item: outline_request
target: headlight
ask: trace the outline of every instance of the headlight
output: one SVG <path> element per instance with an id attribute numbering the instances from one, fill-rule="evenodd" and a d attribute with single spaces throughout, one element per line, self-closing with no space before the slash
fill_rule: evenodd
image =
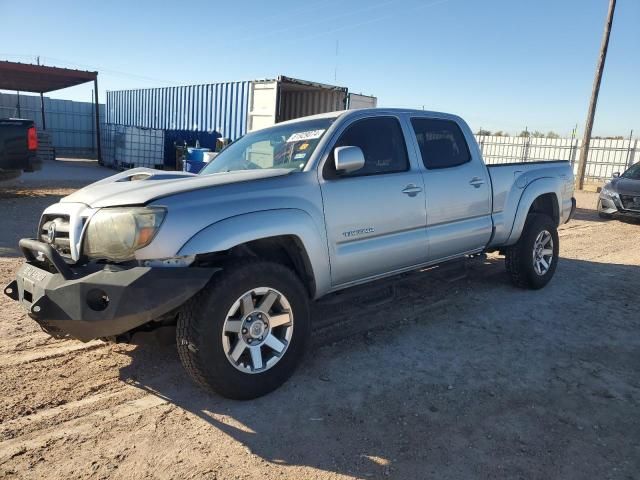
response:
<path id="1" fill-rule="evenodd" d="M 158 207 L 126 208 L 107 208 L 99 210 L 90 220 L 84 237 L 84 254 L 91 258 L 102 258 L 114 261 L 125 261 L 133 259 L 135 251 L 149 244 L 157 233 L 166 213 L 165 209 Z"/>
<path id="2" fill-rule="evenodd" d="M 607 185 L 608 186 L 604 186 L 601 190 L 600 195 L 605 198 L 612 199 L 616 198 L 618 194 L 609 186 Z"/>

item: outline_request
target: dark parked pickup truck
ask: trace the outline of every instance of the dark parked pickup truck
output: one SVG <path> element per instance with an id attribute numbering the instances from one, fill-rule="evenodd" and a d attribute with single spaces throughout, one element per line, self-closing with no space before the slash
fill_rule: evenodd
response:
<path id="1" fill-rule="evenodd" d="M 31 172 L 40 168 L 40 163 L 37 157 L 37 148 L 38 144 L 36 128 L 32 120 L 24 119 L 0 119 L 0 181 L 19 176 L 22 171 Z"/>

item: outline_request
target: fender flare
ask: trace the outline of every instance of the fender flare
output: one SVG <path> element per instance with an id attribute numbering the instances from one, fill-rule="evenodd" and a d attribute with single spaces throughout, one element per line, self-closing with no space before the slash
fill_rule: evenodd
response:
<path id="1" fill-rule="evenodd" d="M 309 214 L 303 210 L 292 208 L 265 210 L 233 216 L 209 225 L 195 234 L 179 249 L 178 256 L 184 256 L 225 251 L 247 242 L 272 237 L 287 235 L 297 237 L 305 251 L 309 261 L 315 281 L 315 299 L 325 293 L 330 287 L 330 269 L 325 232 L 318 228 Z"/>
<path id="2" fill-rule="evenodd" d="M 534 201 L 539 197 L 546 194 L 554 194 L 559 213 L 561 206 L 560 202 L 562 198 L 563 185 L 559 179 L 548 177 L 534 180 L 526 186 L 520 198 L 514 219 L 510 235 L 504 245 L 511 245 L 517 242 L 521 235 L 530 209 Z"/>

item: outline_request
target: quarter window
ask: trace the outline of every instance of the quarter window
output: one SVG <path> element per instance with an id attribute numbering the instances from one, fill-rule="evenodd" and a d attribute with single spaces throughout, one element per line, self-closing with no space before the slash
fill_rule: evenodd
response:
<path id="1" fill-rule="evenodd" d="M 357 121 L 348 127 L 342 134 L 334 146 L 325 164 L 324 171 L 324 178 L 337 178 L 333 152 L 337 147 L 346 146 L 356 146 L 362 149 L 365 159 L 365 164 L 363 168 L 350 174 L 339 174 L 339 178 L 392 173 L 405 171 L 409 169 L 409 162 L 403 132 L 397 119 L 392 117 L 377 117 Z"/>
<path id="2" fill-rule="evenodd" d="M 455 167 L 471 161 L 471 157 L 467 143 L 460 128 L 455 122 L 448 120 L 421 118 L 413 118 L 411 121 L 417 140 L 420 150 L 424 166 L 429 169 L 437 169 Z"/>

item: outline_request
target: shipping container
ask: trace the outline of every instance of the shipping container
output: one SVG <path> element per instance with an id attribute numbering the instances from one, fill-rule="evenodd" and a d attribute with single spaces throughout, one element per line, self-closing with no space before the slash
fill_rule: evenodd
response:
<path id="1" fill-rule="evenodd" d="M 217 132 L 232 139 L 241 136 L 246 132 L 246 114 L 249 102 L 250 82 L 229 82 L 213 84 L 116 91 L 107 91 L 107 123 L 165 130 L 181 130 L 209 132 Z"/>
<path id="2" fill-rule="evenodd" d="M 250 131 L 269 126 L 279 122 L 313 114 L 346 109 L 348 101 L 348 88 L 280 76 L 276 79 L 187 86 L 107 92 L 107 123 L 165 130 L 184 130 L 208 132 L 234 140 Z"/>
<path id="3" fill-rule="evenodd" d="M 377 97 L 364 95 L 361 94 L 349 93 L 348 98 L 348 109 L 350 110 L 368 108 L 373 108 L 377 107 Z"/>
<path id="4" fill-rule="evenodd" d="M 269 80 L 255 81 L 251 83 L 251 90 L 247 130 L 251 131 L 267 127 L 279 122 L 316 114 L 346 109 L 348 90 L 347 88 L 300 80 L 280 75 L 277 80 Z"/>

